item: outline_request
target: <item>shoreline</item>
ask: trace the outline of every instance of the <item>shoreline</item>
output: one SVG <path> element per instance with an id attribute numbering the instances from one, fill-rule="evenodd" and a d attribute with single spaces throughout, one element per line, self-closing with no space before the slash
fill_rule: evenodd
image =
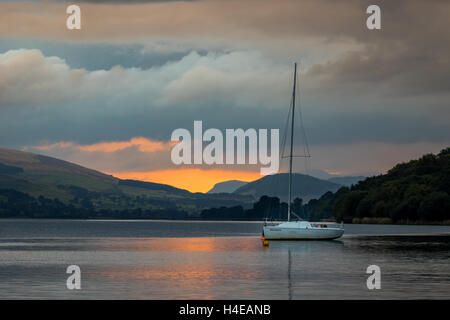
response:
<path id="1" fill-rule="evenodd" d="M 74 218 L 35 218 L 23 217 L 25 218 L 17 217 L 0 217 L 0 222 L 3 221 L 81 221 L 104 222 L 112 221 L 113 222 L 121 221 L 128 222 L 171 222 L 188 223 L 192 222 L 203 223 L 247 223 L 262 224 L 266 221 L 256 220 L 213 220 L 191 219 L 128 219 L 106 218 L 90 218 L 86 219 Z M 402 225 L 417 226 L 450 226 L 450 219 L 442 222 L 412 221 L 403 221 L 399 223 L 392 223 L 392 221 L 381 220 L 377 218 L 372 218 L 366 219 L 362 218 L 357 222 L 344 222 L 344 225 L 373 225 L 398 226 Z M 340 224 L 340 222 L 328 221 L 308 221 L 312 223 L 333 224 Z M 280 223 L 285 221 L 273 220 L 269 222 L 273 223 Z"/>

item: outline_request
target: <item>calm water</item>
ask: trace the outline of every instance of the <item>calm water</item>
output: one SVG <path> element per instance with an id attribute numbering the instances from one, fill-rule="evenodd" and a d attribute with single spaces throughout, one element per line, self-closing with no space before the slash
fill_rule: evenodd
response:
<path id="1" fill-rule="evenodd" d="M 362 298 L 379 299 L 404 298 L 450 299 L 450 227 L 429 226 L 346 225 L 346 236 L 337 241 L 271 242 L 268 248 L 263 248 L 259 238 L 262 224 L 258 223 L 226 222 L 111 221 L 0 220 L 0 299 L 42 298 L 63 299 L 355 299 Z M 81 266 L 81 290 L 66 290 L 66 267 L 73 264 Z M 373 264 L 381 268 L 381 290 L 368 290 L 366 286 L 366 267 Z"/>

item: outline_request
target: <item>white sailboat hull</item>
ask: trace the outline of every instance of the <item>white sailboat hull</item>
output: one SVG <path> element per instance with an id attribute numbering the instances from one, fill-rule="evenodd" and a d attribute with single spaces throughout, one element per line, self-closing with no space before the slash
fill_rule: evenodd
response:
<path id="1" fill-rule="evenodd" d="M 335 239 L 341 237 L 344 233 L 344 228 L 333 228 L 315 227 L 310 224 L 306 222 L 287 222 L 281 224 L 272 226 L 268 225 L 263 227 L 264 237 L 267 240 L 328 240 Z"/>

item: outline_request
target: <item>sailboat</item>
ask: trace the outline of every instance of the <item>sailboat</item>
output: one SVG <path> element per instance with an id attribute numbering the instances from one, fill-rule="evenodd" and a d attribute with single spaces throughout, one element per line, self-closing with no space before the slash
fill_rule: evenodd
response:
<path id="1" fill-rule="evenodd" d="M 291 214 L 296 215 L 292 211 L 292 170 L 293 150 L 295 109 L 297 78 L 297 62 L 294 65 L 294 83 L 292 97 L 291 121 L 290 140 L 289 167 L 289 183 L 288 214 L 287 221 L 279 224 L 271 225 L 266 222 L 263 227 L 263 242 L 269 240 L 329 240 L 341 237 L 344 233 L 343 225 L 332 227 L 322 223 L 318 224 L 302 220 L 298 217 L 298 221 L 291 221 Z"/>

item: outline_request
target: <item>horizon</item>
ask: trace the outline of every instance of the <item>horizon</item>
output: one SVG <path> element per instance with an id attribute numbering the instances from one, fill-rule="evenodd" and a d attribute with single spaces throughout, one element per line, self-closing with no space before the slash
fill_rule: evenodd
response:
<path id="1" fill-rule="evenodd" d="M 253 180 L 251 177 L 246 180 L 228 179 L 216 182 L 215 176 L 219 174 L 223 177 L 228 175 L 234 177 L 234 172 L 229 172 L 222 170 L 210 169 L 211 173 L 212 179 L 203 180 L 198 184 L 194 184 L 194 188 L 192 190 L 192 184 L 186 184 L 179 180 L 181 171 L 181 175 L 187 171 L 191 178 L 209 171 L 208 169 L 204 170 L 201 170 L 197 168 L 185 170 L 172 170 L 171 172 L 165 171 L 162 172 L 163 176 L 157 179 L 147 173 L 132 173 L 121 175 L 117 175 L 113 173 L 84 166 L 84 165 L 66 160 L 53 157 L 51 157 L 56 159 L 66 161 L 83 167 L 87 169 L 91 169 L 99 172 L 103 174 L 112 176 L 117 179 L 126 180 L 128 179 L 163 184 L 186 190 L 193 193 L 207 193 L 211 190 L 218 184 L 235 180 L 250 183 L 269 175 L 284 174 L 288 174 L 288 172 L 281 172 L 265 175 L 260 175 L 259 173 L 255 173 L 255 177 Z M 375 174 L 345 175 L 316 170 L 316 173 L 294 172 L 292 174 L 300 174 L 309 176 L 326 181 L 335 178 L 340 178 L 361 177 L 368 178 L 379 174 Z M 11 149 L 0 147 L 2 149 L 25 152 L 37 155 L 49 156 L 47 154 L 32 152 L 24 150 Z M 419 159 L 427 154 L 424 154 L 419 157 L 410 159 L 404 162 L 400 162 L 395 165 Z M 437 155 L 439 152 L 430 154 Z M 388 172 L 378 173 L 381 174 L 385 174 Z"/>

